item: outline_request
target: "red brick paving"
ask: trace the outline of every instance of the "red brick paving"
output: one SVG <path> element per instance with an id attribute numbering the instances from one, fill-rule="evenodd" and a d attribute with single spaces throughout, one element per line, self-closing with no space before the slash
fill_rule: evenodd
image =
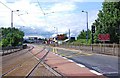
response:
<path id="1" fill-rule="evenodd" d="M 82 67 L 78 66 L 75 62 L 71 62 L 67 60 L 69 59 L 65 59 L 61 57 L 60 57 L 57 55 L 51 52 L 50 52 L 46 58 L 45 61 L 46 65 L 47 63 L 50 67 L 54 68 L 54 70 L 58 71 L 60 73 L 64 76 L 69 76 L 70 78 L 74 77 L 74 78 L 78 76 L 80 78 L 103 78 L 102 74 L 101 77 L 91 72 L 88 68 L 84 67 Z M 45 49 L 44 51 L 40 53 L 35 57 L 40 58 L 46 53 Z M 34 54 L 38 52 L 39 51 L 35 50 L 41 47 L 35 47 L 33 51 L 31 52 Z"/>

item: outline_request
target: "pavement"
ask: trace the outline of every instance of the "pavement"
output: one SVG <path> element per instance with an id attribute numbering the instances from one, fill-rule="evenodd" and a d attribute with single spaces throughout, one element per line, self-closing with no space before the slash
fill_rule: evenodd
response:
<path id="1" fill-rule="evenodd" d="M 102 75 L 102 74 L 88 68 L 81 64 L 75 63 L 75 62 L 71 60 L 61 56 L 51 51 L 50 51 L 46 58 L 45 58 L 44 62 L 48 65 L 50 65 L 48 66 L 58 72 L 65 77 L 76 78 L 107 78 Z M 34 48 L 31 52 L 32 54 L 36 54 L 37 53 L 40 48 L 41 50 L 41 47 L 35 46 L 34 47 Z M 45 51 L 39 53 L 36 57 L 39 59 L 41 58 L 46 54 L 47 50 L 43 50 Z"/>

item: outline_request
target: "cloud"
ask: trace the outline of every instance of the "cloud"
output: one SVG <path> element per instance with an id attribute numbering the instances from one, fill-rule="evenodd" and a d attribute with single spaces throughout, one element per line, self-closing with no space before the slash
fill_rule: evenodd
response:
<path id="1" fill-rule="evenodd" d="M 78 12 L 79 13 L 69 13 L 59 14 L 61 15 L 57 14 L 56 16 L 54 15 L 48 16 L 49 21 L 51 18 L 52 20 L 50 22 L 52 25 L 58 28 L 58 32 L 63 33 L 68 33 L 69 28 L 71 31 L 71 36 L 76 36 L 80 33 L 79 32 L 83 30 L 84 29 L 85 31 L 87 27 L 86 24 L 86 14 Z M 91 10 L 93 11 L 88 11 L 89 15 L 88 17 L 89 19 L 89 25 L 88 23 L 89 27 L 88 25 L 89 29 L 91 29 L 91 26 L 95 19 L 97 18 L 98 10 Z"/>
<path id="2" fill-rule="evenodd" d="M 5 3 L 5 4 L 13 10 L 15 10 L 19 9 L 21 11 L 17 12 L 14 12 L 14 26 L 16 27 L 20 27 L 25 26 L 22 28 L 26 35 L 36 35 L 34 34 L 40 35 L 45 37 L 49 37 L 53 35 L 58 31 L 58 33 L 68 33 L 69 28 L 71 31 L 71 36 L 77 36 L 81 30 L 86 29 L 86 16 L 85 14 L 80 12 L 81 11 L 77 9 L 81 7 L 81 5 L 78 6 L 76 3 L 78 1 L 81 1 L 79 0 L 75 0 L 76 2 L 75 2 L 72 0 L 70 0 L 68 3 L 68 0 L 66 0 L 63 2 L 52 2 L 48 3 L 40 2 L 41 6 L 46 14 L 44 15 L 40 9 L 37 2 L 33 3 L 30 2 L 34 0 L 17 0 L 12 2 L 14 3 L 8 3 L 4 0 L 1 1 Z M 11 17 L 11 11 L 1 4 L 0 5 L 0 18 L 3 18 L 1 19 L 0 20 L 0 26 L 3 26 L 10 27 Z M 94 10 L 94 9 L 89 11 L 89 28 L 90 28 L 92 24 L 97 17 L 98 10 Z M 55 13 L 50 13 L 53 12 Z M 79 5 L 79 2 L 78 3 Z M 18 16 L 19 15 L 21 16 Z M 56 28 L 58 29 L 55 29 Z"/>
<path id="3" fill-rule="evenodd" d="M 55 12 L 53 11 L 57 12 L 70 11 L 72 11 L 76 9 L 76 7 L 74 3 L 66 2 L 61 2 L 63 3 L 58 3 L 56 4 L 52 7 L 51 7 L 50 11 L 53 12 Z"/>
<path id="4" fill-rule="evenodd" d="M 39 2 L 103 2 L 105 0 L 39 0 Z M 32 2 L 36 3 L 38 1 L 36 0 L 29 0 Z M 110 0 L 113 1 L 115 0 Z M 118 0 L 116 0 L 116 1 L 117 1 Z"/>
<path id="5" fill-rule="evenodd" d="M 11 11 L 4 6 L 2 5 L 4 4 L 0 3 L 0 19 L 1 17 L 0 22 L 0 26 L 4 25 L 5 26 L 9 25 L 10 23 L 10 19 Z M 4 3 L 7 1 L 3 0 L 1 1 Z"/>

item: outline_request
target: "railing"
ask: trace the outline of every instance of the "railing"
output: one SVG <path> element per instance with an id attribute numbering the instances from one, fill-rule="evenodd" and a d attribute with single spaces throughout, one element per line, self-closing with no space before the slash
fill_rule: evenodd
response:
<path id="1" fill-rule="evenodd" d="M 84 52 L 90 52 L 102 54 L 111 55 L 116 56 L 120 56 L 120 52 L 119 54 L 120 48 L 120 44 L 94 44 L 90 45 L 78 44 L 61 44 L 63 45 L 59 45 L 59 47 L 70 48 L 71 48 L 83 51 Z"/>
<path id="2" fill-rule="evenodd" d="M 21 46 L 13 46 L 15 47 L 11 46 L 7 47 L 2 47 L 0 51 L 0 55 L 3 55 L 1 56 L 8 54 L 19 51 L 23 49 L 23 48 L 22 44 Z"/>

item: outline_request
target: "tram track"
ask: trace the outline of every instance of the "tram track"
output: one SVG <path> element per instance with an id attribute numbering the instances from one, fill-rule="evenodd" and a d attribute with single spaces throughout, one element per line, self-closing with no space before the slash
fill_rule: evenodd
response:
<path id="1" fill-rule="evenodd" d="M 46 46 L 45 45 L 42 49 L 42 50 L 39 51 L 34 54 L 33 54 L 30 56 L 24 59 L 24 61 L 23 61 L 18 64 L 17 64 L 10 69 L 3 73 L 1 77 L 2 78 L 6 77 L 7 76 L 14 76 L 14 75 L 14 74 L 17 74 L 22 72 L 22 70 L 23 72 L 25 67 L 27 71 L 23 76 L 26 76 L 23 78 L 30 78 L 30 77 L 35 75 L 36 71 L 38 71 L 37 67 L 38 68 L 41 67 L 43 67 L 41 68 L 45 70 L 43 71 L 52 72 L 48 74 L 55 74 L 51 76 L 61 76 L 60 74 L 58 75 L 58 72 L 49 67 L 50 66 L 45 64 L 47 63 L 44 63 L 44 60 L 49 53 L 50 51 L 50 49 L 48 49 L 44 55 L 40 58 L 36 60 L 34 59 L 36 59 L 38 54 L 39 54 L 45 50 L 46 50 Z M 31 52 L 29 51 L 33 50 L 34 47 L 32 45 L 31 48 L 28 49 L 27 52 Z M 31 61 L 34 61 L 34 63 L 29 65 L 30 60 Z M 16 75 L 15 76 L 18 76 L 20 75 Z M 29 68 L 26 68 L 27 66 Z M 57 75 L 56 74 L 57 72 Z"/>
<path id="2" fill-rule="evenodd" d="M 49 53 L 49 49 L 44 56 L 40 59 L 39 60 L 39 61 L 32 69 L 27 75 L 26 78 L 29 78 L 29 76 L 32 76 L 32 72 L 34 72 L 34 71 L 37 67 L 45 58 L 48 54 Z"/>
<path id="3" fill-rule="evenodd" d="M 33 57 L 40 53 L 41 52 L 45 49 L 45 46 L 42 50 L 32 56 L 29 57 L 24 59 L 23 57 L 24 61 L 19 61 L 19 64 L 15 65 L 10 69 L 2 74 L 1 77 L 3 77 L 14 70 L 22 66 L 22 65 Z M 22 53 L 22 55 L 28 52 L 29 52 L 35 48 L 32 46 L 31 45 L 31 49 L 30 47 L 26 52 Z"/>
<path id="4" fill-rule="evenodd" d="M 38 62 L 29 72 L 26 76 L 25 78 L 35 78 L 33 77 L 37 75 L 34 74 L 38 71 L 36 70 L 39 70 L 39 65 L 41 68 L 43 65 L 46 69 L 47 70 L 50 72 L 52 73 L 50 74 L 55 74 L 50 76 L 57 76 L 61 77 L 59 76 L 63 77 L 64 76 L 52 68 L 47 64 L 44 62 L 45 58 L 46 58 L 50 51 L 50 48 L 48 48 L 48 51 L 40 58 L 35 57 L 38 61 Z M 44 73 L 46 73 L 45 70 Z M 42 66 L 41 66 L 41 65 L 42 65 Z"/>

